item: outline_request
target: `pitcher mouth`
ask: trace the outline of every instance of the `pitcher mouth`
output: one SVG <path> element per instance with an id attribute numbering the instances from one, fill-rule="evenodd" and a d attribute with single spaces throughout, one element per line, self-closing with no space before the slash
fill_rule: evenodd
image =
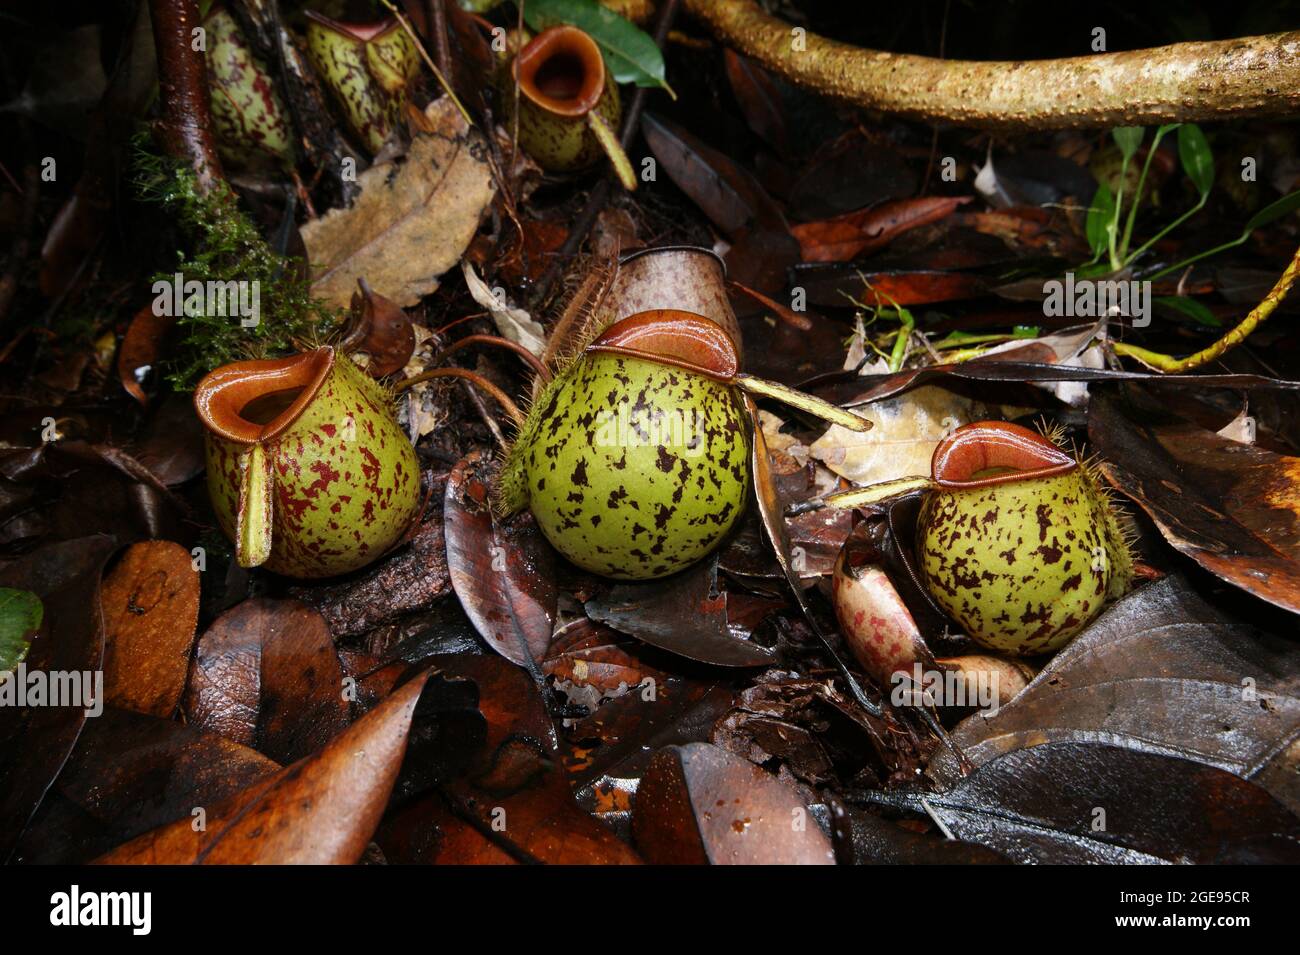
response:
<path id="1" fill-rule="evenodd" d="M 194 401 L 196 412 L 207 428 L 217 435 L 235 443 L 252 444 L 274 439 L 293 424 L 316 395 L 336 361 L 334 348 L 326 347 L 280 359 L 242 361 L 223 366 L 206 375 L 195 390 Z"/>
<path id="2" fill-rule="evenodd" d="M 312 20 L 331 30 L 351 37 L 362 42 L 369 42 L 400 26 L 399 22 L 393 17 L 365 23 L 345 23 L 311 10 L 304 10 L 304 15 L 307 19 Z"/>
<path id="3" fill-rule="evenodd" d="M 534 104 L 555 115 L 577 118 L 584 116 L 596 106 L 603 94 L 605 83 L 605 67 L 599 47 L 585 32 L 573 26 L 557 26 L 546 30 L 525 45 L 516 57 L 515 74 L 521 93 Z"/>
<path id="4" fill-rule="evenodd" d="M 950 489 L 975 488 L 1036 478 L 1052 477 L 1072 471 L 1079 464 L 1074 458 L 1041 435 L 1027 428 L 1005 421 L 985 421 L 968 424 L 958 428 L 940 442 L 932 456 L 932 478 L 939 486 Z"/>
<path id="5" fill-rule="evenodd" d="M 625 265 L 636 259 L 660 253 L 690 253 L 703 255 L 714 260 L 718 265 L 724 280 L 727 276 L 727 268 L 725 260 L 712 249 L 700 246 L 684 245 L 668 245 L 664 246 L 653 246 L 640 249 L 628 253 L 619 257 L 619 266 Z"/>

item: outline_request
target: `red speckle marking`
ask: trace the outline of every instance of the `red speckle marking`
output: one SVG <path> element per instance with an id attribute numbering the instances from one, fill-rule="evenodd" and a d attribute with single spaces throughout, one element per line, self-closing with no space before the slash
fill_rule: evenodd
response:
<path id="1" fill-rule="evenodd" d="M 315 498 L 331 484 L 339 478 L 339 472 L 330 468 L 329 463 L 321 459 L 311 463 L 310 470 L 318 475 L 317 479 L 312 484 L 305 488 L 304 493 L 311 498 Z"/>

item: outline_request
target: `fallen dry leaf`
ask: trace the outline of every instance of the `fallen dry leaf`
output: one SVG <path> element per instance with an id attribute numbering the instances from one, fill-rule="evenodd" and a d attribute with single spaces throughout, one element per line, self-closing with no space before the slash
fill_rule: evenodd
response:
<path id="1" fill-rule="evenodd" d="M 995 713 L 970 716 L 953 732 L 953 739 L 975 767 L 1009 751 L 1053 741 L 1104 742 L 1215 766 L 1256 782 L 1293 809 L 1300 809 L 1300 782 L 1293 766 L 1288 774 L 1269 771 L 1287 764 L 1286 750 L 1300 735 L 1300 670 L 1290 633 L 1268 632 L 1200 598 L 1180 575 L 1170 575 L 1121 599 L 1052 659 L 1019 697 Z M 949 752 L 940 752 L 927 773 L 945 787 L 956 784 L 962 773 Z"/>
<path id="2" fill-rule="evenodd" d="M 1021 863 L 1064 864 L 1135 863 L 1294 863 L 1300 859 L 1300 821 L 1259 786 L 1214 767 L 1161 754 L 1098 743 L 1052 742 L 1002 754 L 982 765 L 946 792 L 913 797 L 914 809 L 942 821 L 955 838 L 984 845 Z"/>
<path id="3" fill-rule="evenodd" d="M 104 680 L 108 705 L 163 718 L 172 717 L 184 691 L 198 616 L 200 589 L 199 576 L 186 549 L 171 541 L 147 541 L 132 546 L 104 579 L 100 596 L 105 628 Z"/>
<path id="4" fill-rule="evenodd" d="M 313 295 L 334 306 L 346 309 L 359 279 L 366 279 L 375 292 L 403 307 L 413 306 L 438 287 L 438 277 L 458 262 L 496 191 L 481 134 L 467 127 L 463 118 L 446 96 L 433 102 L 425 112 L 433 131 L 417 133 L 402 163 L 378 163 L 357 178 L 361 193 L 351 206 L 332 210 L 301 229 L 311 267 Z"/>
<path id="5" fill-rule="evenodd" d="M 942 197 L 937 196 L 895 200 L 827 220 L 796 225 L 790 230 L 800 244 L 804 262 L 845 262 L 883 247 L 904 232 L 935 222 L 949 215 L 958 207 L 971 201 L 970 196 Z"/>
<path id="6" fill-rule="evenodd" d="M 635 864 L 641 861 L 636 853 L 577 805 L 561 765 L 554 729 L 538 688 L 526 673 L 495 655 L 434 656 L 425 660 L 444 676 L 471 682 L 477 687 L 479 709 L 486 724 L 486 740 L 464 772 L 437 791 L 413 801 L 388 820 L 377 839 L 391 861 L 449 864 L 506 864 L 522 862 L 561 864 Z"/>
<path id="7" fill-rule="evenodd" d="M 524 513 L 499 522 L 489 505 L 489 461 L 477 451 L 457 464 L 447 483 L 445 497 L 447 563 L 453 588 L 477 630 L 492 649 L 541 680 L 540 666 L 552 638 L 558 597 L 553 553 L 530 514 Z"/>
<path id="8" fill-rule="evenodd" d="M 117 369 L 120 381 L 124 389 L 142 405 L 147 404 L 147 397 L 140 382 L 144 375 L 156 365 L 163 352 L 164 343 L 176 320 L 172 315 L 156 315 L 151 305 L 140 309 L 133 318 L 118 350 Z"/>
<path id="9" fill-rule="evenodd" d="M 365 369 L 372 376 L 378 378 L 385 377 L 403 369 L 411 358 L 417 344 L 414 329 L 407 314 L 392 301 L 376 293 L 364 279 L 358 281 L 358 289 L 352 296 L 349 329 L 341 346 L 348 351 L 358 350 L 370 357 Z"/>
<path id="10" fill-rule="evenodd" d="M 1145 511 L 1173 547 L 1223 579 L 1264 600 L 1296 613 L 1300 608 L 1300 459 L 1224 438 L 1170 412 L 1171 405 L 1134 387 L 1122 397 L 1109 393 L 1094 395 L 1089 409 L 1089 435 L 1106 477 Z"/>
<path id="11" fill-rule="evenodd" d="M 709 558 L 682 572 L 660 580 L 620 582 L 600 597 L 587 601 L 585 608 L 589 617 L 652 645 L 690 659 L 719 666 L 744 667 L 770 665 L 776 657 L 771 650 L 733 633 L 730 624 L 726 591 L 718 586 L 716 558 Z"/>
<path id="12" fill-rule="evenodd" d="M 724 51 L 724 65 L 729 84 L 748 124 L 753 131 L 783 155 L 787 150 L 788 136 L 780 90 L 767 72 L 748 59 L 727 48 Z"/>
<path id="13" fill-rule="evenodd" d="M 462 269 L 468 289 L 474 300 L 489 311 L 501 335 L 506 339 L 522 346 L 535 355 L 542 356 L 546 346 L 546 333 L 544 328 L 530 316 L 526 310 L 509 304 L 500 293 L 489 287 L 478 275 L 469 261 L 462 262 Z"/>
<path id="14" fill-rule="evenodd" d="M 932 452 L 943 437 L 960 425 L 992 416 L 987 405 L 937 385 L 918 387 L 905 394 L 860 407 L 856 411 L 873 422 L 873 427 L 866 432 L 856 433 L 832 424 L 823 435 L 809 446 L 810 454 L 837 474 L 857 484 L 865 485 L 913 475 L 930 475 Z"/>
<path id="15" fill-rule="evenodd" d="M 427 671 L 410 680 L 322 750 L 266 779 L 255 782 L 236 796 L 206 809 L 204 827 L 196 832 L 191 815 L 137 837 L 96 860 L 102 864 L 353 864 L 361 858 L 381 817 L 401 765 L 415 708 L 428 677 Z"/>
<path id="16" fill-rule="evenodd" d="M 0 586 L 33 591 L 44 604 L 44 621 L 25 662 L 27 670 L 90 674 L 101 668 L 103 653 L 103 621 L 98 599 L 102 568 L 114 549 L 113 539 L 102 534 L 47 545 L 0 571 Z M 61 706 L 0 706 L 0 863 L 8 860 L 10 852 L 73 748 L 87 720 L 85 705 Z"/>
<path id="17" fill-rule="evenodd" d="M 100 717 L 88 720 L 75 749 L 15 851 L 14 862 L 32 864 L 82 864 L 147 831 L 192 814 L 194 807 L 214 805 L 282 769 L 277 763 L 248 748 L 194 726 L 108 707 Z"/>
<path id="18" fill-rule="evenodd" d="M 320 614 L 295 600 L 251 599 L 244 601 L 217 619 L 198 642 L 185 707 L 188 722 L 256 749 L 280 763 L 288 763 L 318 749 L 347 725 L 349 711 L 341 667 L 329 630 Z"/>
<path id="19" fill-rule="evenodd" d="M 649 861 L 658 864 L 799 864 L 828 865 L 836 863 L 831 845 L 793 786 L 719 747 L 706 743 L 665 747 L 654 756 L 640 784 L 633 813 L 633 831 L 637 845 Z"/>

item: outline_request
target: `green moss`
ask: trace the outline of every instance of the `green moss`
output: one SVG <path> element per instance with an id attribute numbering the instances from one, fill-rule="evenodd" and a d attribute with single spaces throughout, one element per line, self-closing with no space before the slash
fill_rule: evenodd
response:
<path id="1" fill-rule="evenodd" d="M 191 390 L 203 375 L 215 368 L 240 359 L 280 356 L 325 339 L 341 320 L 341 312 L 313 298 L 299 261 L 277 254 L 239 206 L 237 197 L 223 182 L 206 194 L 200 191 L 195 174 L 188 167 L 151 153 L 141 141 L 136 146 L 137 188 L 144 199 L 162 203 L 175 218 L 189 247 L 178 251 L 174 268 L 155 275 L 150 283 L 171 282 L 178 271 L 184 281 L 257 283 L 260 321 L 246 328 L 238 315 L 216 314 L 217 309 L 187 305 L 178 319 L 180 339 L 164 364 L 167 380 L 178 390 Z"/>

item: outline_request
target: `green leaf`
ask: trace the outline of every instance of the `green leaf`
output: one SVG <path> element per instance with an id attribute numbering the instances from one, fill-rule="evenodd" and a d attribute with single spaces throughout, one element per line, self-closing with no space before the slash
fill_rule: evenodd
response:
<path id="1" fill-rule="evenodd" d="M 1275 201 L 1259 211 L 1248 221 L 1243 233 L 1246 235 L 1261 227 L 1284 217 L 1300 207 L 1300 189 Z"/>
<path id="2" fill-rule="evenodd" d="M 1119 127 L 1112 130 L 1112 135 L 1121 152 L 1124 159 L 1129 160 L 1134 156 L 1143 141 L 1145 130 L 1141 127 Z"/>
<path id="3" fill-rule="evenodd" d="M 1155 303 L 1166 307 L 1183 315 L 1204 326 L 1217 328 L 1222 327 L 1222 323 L 1203 303 L 1191 298 L 1179 296 L 1161 296 L 1154 299 Z"/>
<path id="4" fill-rule="evenodd" d="M 13 670 L 26 656 L 30 647 L 31 637 L 39 630 L 43 617 L 43 605 L 37 596 L 27 591 L 0 587 L 0 673 Z"/>
<path id="5" fill-rule="evenodd" d="M 1214 161 L 1209 145 L 1203 133 L 1196 124 L 1189 123 L 1179 126 L 1177 134 L 1179 154 L 1184 172 L 1192 181 L 1203 199 L 1209 192 L 1214 180 Z"/>
<path id="6" fill-rule="evenodd" d="M 1106 183 L 1100 182 L 1086 219 L 1086 233 L 1092 252 L 1099 257 L 1107 251 L 1109 242 L 1109 231 L 1115 218 L 1116 211 L 1114 195 Z"/>
<path id="7" fill-rule="evenodd" d="M 524 18 L 532 29 L 539 31 L 561 24 L 573 25 L 589 34 L 601 48 L 608 68 L 618 83 L 631 83 L 645 87 L 660 86 L 675 96 L 665 80 L 665 67 L 662 54 L 651 37 L 628 20 L 592 0 L 528 0 L 524 5 Z"/>

